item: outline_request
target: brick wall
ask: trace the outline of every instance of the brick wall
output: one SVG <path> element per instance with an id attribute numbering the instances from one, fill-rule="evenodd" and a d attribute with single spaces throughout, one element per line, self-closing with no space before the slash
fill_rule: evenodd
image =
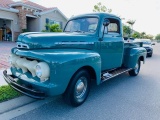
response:
<path id="1" fill-rule="evenodd" d="M 19 23 L 21 31 L 21 33 L 23 29 L 27 29 L 27 20 L 26 16 L 27 14 L 32 15 L 33 15 L 33 12 L 29 9 L 24 8 L 24 10 L 22 6 L 21 6 L 14 8 L 19 10 L 18 16 L 19 18 Z"/>
<path id="2" fill-rule="evenodd" d="M 12 34 L 14 34 L 14 38 L 13 38 L 15 42 L 20 34 L 20 32 L 15 32 Z"/>

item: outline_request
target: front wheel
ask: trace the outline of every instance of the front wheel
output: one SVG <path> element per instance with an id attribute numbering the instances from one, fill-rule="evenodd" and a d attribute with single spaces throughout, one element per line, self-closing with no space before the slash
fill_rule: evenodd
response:
<path id="1" fill-rule="evenodd" d="M 129 70 L 129 75 L 132 76 L 137 76 L 140 70 L 141 64 L 140 60 L 138 60 L 136 64 L 135 68 L 130 71 Z"/>
<path id="2" fill-rule="evenodd" d="M 79 106 L 80 105 L 85 101 L 88 96 L 90 89 L 90 77 L 89 73 L 85 70 L 81 70 L 79 71 L 75 74 L 71 80 L 71 82 L 70 82 L 68 87 L 67 88 L 67 89 L 64 94 L 63 97 L 66 103 L 75 107 Z"/>

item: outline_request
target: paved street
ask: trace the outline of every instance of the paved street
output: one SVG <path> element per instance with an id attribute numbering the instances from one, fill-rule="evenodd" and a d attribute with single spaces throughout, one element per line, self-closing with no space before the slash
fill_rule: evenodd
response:
<path id="1" fill-rule="evenodd" d="M 55 97 L 48 102 L 38 101 L 37 103 L 31 104 L 19 108 L 18 107 L 16 111 L 12 111 L 6 115 L 14 116 L 13 120 L 23 120 L 21 119 L 30 120 L 69 120 L 159 120 L 160 118 L 160 75 L 159 71 L 160 65 L 160 44 L 156 44 L 154 47 L 154 54 L 152 58 L 147 58 L 146 64 L 142 65 L 140 73 L 137 77 L 131 77 L 127 74 L 124 74 L 111 80 L 107 81 L 103 84 L 99 86 L 93 85 L 89 96 L 87 100 L 83 105 L 76 108 L 71 107 L 65 104 L 60 96 Z M 29 109 L 29 107 L 32 107 L 31 112 Z M 27 109 L 29 112 L 25 113 Z M 17 113 L 17 117 L 15 117 L 16 115 Z"/>
<path id="2" fill-rule="evenodd" d="M 59 96 L 43 100 L 35 101 L 26 104 L 15 109 L 0 115 L 1 118 L 5 119 L 22 120 L 22 119 L 29 120 L 87 120 L 143 120 L 159 120 L 160 118 L 160 78 L 159 70 L 160 66 L 160 44 L 156 44 L 154 47 L 154 53 L 152 58 L 146 58 L 146 64 L 142 65 L 140 73 L 137 77 L 130 77 L 127 73 L 119 76 L 104 83 L 99 86 L 93 85 L 89 96 L 86 102 L 81 106 L 74 108 L 69 106 L 64 103 L 61 96 Z"/>

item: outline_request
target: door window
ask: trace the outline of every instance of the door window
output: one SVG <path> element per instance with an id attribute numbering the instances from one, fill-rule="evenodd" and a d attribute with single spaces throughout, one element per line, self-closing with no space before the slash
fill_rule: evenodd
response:
<path id="1" fill-rule="evenodd" d="M 105 27 L 104 35 L 105 34 L 109 34 L 116 33 L 120 34 L 120 24 L 118 20 L 114 19 L 109 19 L 110 23 L 107 27 Z M 103 25 L 102 28 L 102 32 L 104 28 L 104 27 Z"/>

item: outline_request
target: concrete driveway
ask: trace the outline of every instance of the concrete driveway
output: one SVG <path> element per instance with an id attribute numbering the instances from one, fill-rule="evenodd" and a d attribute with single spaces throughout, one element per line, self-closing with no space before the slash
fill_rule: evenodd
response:
<path id="1" fill-rule="evenodd" d="M 14 42 L 0 42 L 0 70 L 6 69 L 10 67 L 8 66 L 10 66 L 8 62 L 8 58 L 10 54 L 11 48 L 15 47 L 16 45 L 16 43 Z"/>
<path id="2" fill-rule="evenodd" d="M 3 78 L 2 75 L 2 73 L 4 69 L 8 69 L 10 66 L 8 62 L 8 58 L 10 54 L 11 48 L 15 47 L 16 45 L 16 43 L 14 42 L 0 42 L 0 86 L 4 85 L 8 85 L 7 84 Z"/>

